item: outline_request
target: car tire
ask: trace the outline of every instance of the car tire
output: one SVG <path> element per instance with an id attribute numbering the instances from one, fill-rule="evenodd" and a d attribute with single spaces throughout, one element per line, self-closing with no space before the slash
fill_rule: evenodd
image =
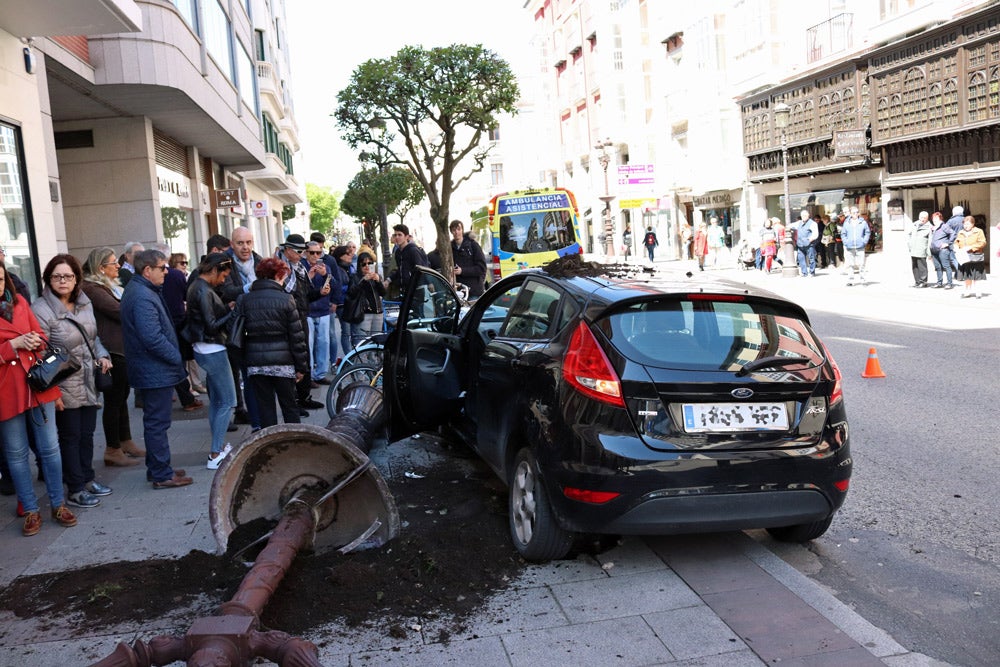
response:
<path id="1" fill-rule="evenodd" d="M 767 528 L 767 532 L 774 538 L 779 541 L 786 542 L 796 542 L 798 543 L 810 541 L 823 535 L 832 523 L 832 516 L 828 518 L 820 521 L 783 527 Z"/>
<path id="2" fill-rule="evenodd" d="M 525 448 L 519 451 L 509 474 L 508 485 L 508 516 L 511 537 L 515 547 L 524 559 L 534 563 L 564 558 L 571 550 L 575 535 L 558 526 L 538 471 L 537 461 L 529 449 Z"/>

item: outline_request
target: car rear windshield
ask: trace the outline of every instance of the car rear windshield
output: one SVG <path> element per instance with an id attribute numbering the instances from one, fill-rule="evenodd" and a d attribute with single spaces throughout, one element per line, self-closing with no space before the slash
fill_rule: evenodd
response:
<path id="1" fill-rule="evenodd" d="M 825 362 L 821 346 L 806 322 L 789 312 L 782 312 L 779 305 L 766 301 L 736 300 L 723 296 L 715 298 L 696 297 L 648 300 L 629 304 L 609 314 L 597 323 L 616 349 L 628 359 L 647 366 L 680 369 L 738 371 L 751 362 L 770 357 L 786 357 L 799 359 L 792 366 L 816 366 Z M 790 366 L 777 366 L 773 370 L 778 373 L 786 372 Z M 759 372 L 768 373 L 763 367 Z"/>

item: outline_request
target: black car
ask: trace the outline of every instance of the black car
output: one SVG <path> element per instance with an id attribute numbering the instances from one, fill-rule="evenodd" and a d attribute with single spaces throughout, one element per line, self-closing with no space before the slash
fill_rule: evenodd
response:
<path id="1" fill-rule="evenodd" d="M 769 292 L 733 282 L 663 274 L 625 279 L 555 275 L 544 270 L 521 271 L 495 284 L 462 316 L 459 299 L 443 275 L 420 268 L 404 297 L 397 326 L 386 346 L 384 386 L 392 439 L 444 426 L 476 451 L 509 486 L 509 524 L 514 546 L 527 560 L 542 561 L 566 556 L 578 534 L 665 534 L 763 528 L 782 541 L 808 541 L 823 534 L 846 497 L 852 466 L 840 371 L 801 307 Z"/>

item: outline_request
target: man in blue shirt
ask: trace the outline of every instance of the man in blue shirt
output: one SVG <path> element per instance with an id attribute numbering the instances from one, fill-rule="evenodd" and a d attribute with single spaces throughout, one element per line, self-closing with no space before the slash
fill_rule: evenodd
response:
<path id="1" fill-rule="evenodd" d="M 819 235 L 818 225 L 811 218 L 808 210 L 804 209 L 800 212 L 800 221 L 791 224 L 790 228 L 796 232 L 795 238 L 798 265 L 802 276 L 815 276 L 816 260 L 816 252 L 815 243 Z"/>

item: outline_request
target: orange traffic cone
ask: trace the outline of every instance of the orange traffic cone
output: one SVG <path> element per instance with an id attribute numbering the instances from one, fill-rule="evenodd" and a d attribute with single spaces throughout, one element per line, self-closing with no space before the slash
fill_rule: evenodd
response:
<path id="1" fill-rule="evenodd" d="M 872 347 L 869 350 L 866 366 L 862 374 L 861 373 L 862 378 L 884 378 L 886 376 L 882 370 L 877 355 L 876 348 Z"/>

